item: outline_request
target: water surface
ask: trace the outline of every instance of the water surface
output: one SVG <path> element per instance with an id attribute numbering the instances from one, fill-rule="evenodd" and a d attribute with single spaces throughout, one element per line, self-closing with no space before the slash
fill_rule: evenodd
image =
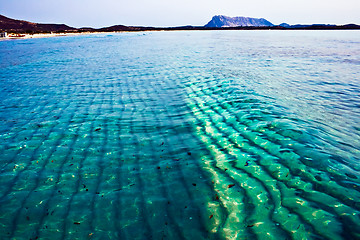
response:
<path id="1" fill-rule="evenodd" d="M 360 31 L 182 31 L 173 32 L 122 33 L 8 41 L 0 41 L 0 239 L 275 239 L 360 239 L 360 150 Z"/>

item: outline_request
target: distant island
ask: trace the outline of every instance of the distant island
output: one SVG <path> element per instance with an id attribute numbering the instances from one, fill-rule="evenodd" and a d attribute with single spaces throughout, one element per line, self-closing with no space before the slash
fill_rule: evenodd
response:
<path id="1" fill-rule="evenodd" d="M 6 32 L 16 34 L 53 33 L 71 33 L 94 32 L 108 32 L 129 31 L 127 32 L 136 31 L 161 31 L 184 30 L 265 30 L 269 29 L 286 30 L 290 29 L 293 30 L 299 29 L 308 30 L 354 29 L 360 29 L 360 25 L 353 24 L 341 25 L 320 24 L 302 25 L 301 24 L 295 25 L 291 25 L 284 23 L 277 25 L 272 24 L 271 22 L 263 18 L 237 17 L 231 17 L 220 15 L 214 16 L 205 26 L 189 26 L 167 27 L 154 27 L 134 26 L 116 25 L 97 29 L 93 28 L 76 28 L 68 26 L 64 24 L 52 24 L 34 23 L 22 20 L 13 19 L 0 15 L 0 32 Z M 4 34 L 0 35 L 4 37 Z"/>
<path id="2" fill-rule="evenodd" d="M 203 27 L 212 28 L 235 27 L 255 27 L 274 26 L 274 24 L 263 18 L 258 19 L 260 18 L 240 17 L 230 17 L 222 15 L 216 15 L 218 16 L 214 16 L 210 22 Z"/>

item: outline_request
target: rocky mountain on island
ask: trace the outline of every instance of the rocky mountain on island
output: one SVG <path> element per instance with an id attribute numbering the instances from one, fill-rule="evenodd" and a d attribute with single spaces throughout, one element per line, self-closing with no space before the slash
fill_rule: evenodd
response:
<path id="1" fill-rule="evenodd" d="M 24 33 L 29 32 L 48 32 L 65 31 L 69 31 L 76 30 L 76 28 L 70 27 L 64 24 L 44 24 L 28 22 L 29 21 L 17 20 L 13 19 L 0 15 L 0 31 L 16 32 L 20 32 Z"/>
<path id="2" fill-rule="evenodd" d="M 233 27 L 253 27 L 270 26 L 274 26 L 274 24 L 263 18 L 240 17 L 230 17 L 222 15 L 216 15 L 203 27 L 212 28 Z"/>

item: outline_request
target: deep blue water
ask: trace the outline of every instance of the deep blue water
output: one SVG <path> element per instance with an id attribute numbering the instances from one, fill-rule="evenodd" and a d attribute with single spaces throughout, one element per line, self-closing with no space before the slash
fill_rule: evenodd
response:
<path id="1" fill-rule="evenodd" d="M 360 239 L 360 31 L 180 31 L 175 32 L 119 33 L 36 39 L 0 41 L 0 239 L 275 239 Z"/>

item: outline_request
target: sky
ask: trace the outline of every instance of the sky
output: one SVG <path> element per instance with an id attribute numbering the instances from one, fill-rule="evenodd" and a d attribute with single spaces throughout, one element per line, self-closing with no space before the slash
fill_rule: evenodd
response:
<path id="1" fill-rule="evenodd" d="M 63 23 L 73 27 L 92 27 L 99 28 L 118 24 L 132 26 L 155 26 L 159 27 L 192 25 L 195 26 L 202 26 L 209 22 L 214 15 L 224 15 L 232 17 L 239 16 L 262 18 L 266 19 L 274 24 L 279 24 L 285 22 L 291 24 L 307 24 L 314 23 L 341 24 L 355 23 L 360 25 L 360 0 L 262 0 L 158 0 L 0 0 L 0 14 L 12 18 L 40 23 Z"/>

